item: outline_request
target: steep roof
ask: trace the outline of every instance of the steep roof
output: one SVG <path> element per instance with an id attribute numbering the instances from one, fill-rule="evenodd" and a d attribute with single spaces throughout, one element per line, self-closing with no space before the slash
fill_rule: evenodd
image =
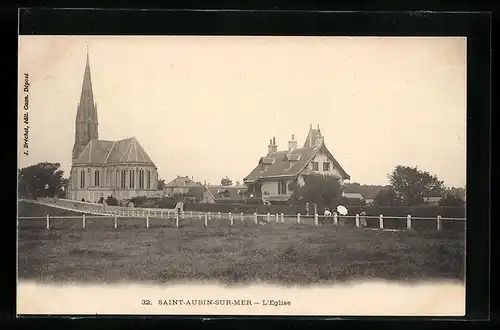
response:
<path id="1" fill-rule="evenodd" d="M 236 186 L 208 185 L 204 185 L 204 188 L 210 195 L 214 200 L 234 200 L 236 201 L 240 200 L 244 200 L 245 198 L 244 192 L 246 192 L 246 186 Z"/>
<path id="2" fill-rule="evenodd" d="M 165 185 L 165 187 L 190 187 L 197 186 L 198 184 L 186 176 L 178 176 L 178 177 L 174 179 Z"/>
<path id="3" fill-rule="evenodd" d="M 312 147 L 314 147 L 315 143 L 315 140 L 317 136 L 321 136 L 321 133 L 319 127 L 319 125 L 317 129 L 313 129 L 312 126 L 311 126 L 307 137 L 304 143 L 303 148 Z"/>
<path id="4" fill-rule="evenodd" d="M 278 177 L 293 177 L 299 175 L 305 168 L 305 167 L 320 150 L 327 154 L 334 164 L 334 167 L 337 168 L 346 179 L 350 178 L 341 166 L 331 154 L 324 144 L 314 147 L 299 148 L 292 150 L 278 151 L 275 153 L 266 155 L 265 157 L 262 157 L 258 164 L 244 180 L 246 182 L 254 182 L 262 179 Z"/>
<path id="5" fill-rule="evenodd" d="M 109 141 L 92 139 L 83 150 L 81 154 L 76 161 L 75 164 L 110 164 L 121 163 L 146 164 L 155 166 L 153 162 L 139 143 L 134 136 L 133 137 L 115 141 Z"/>

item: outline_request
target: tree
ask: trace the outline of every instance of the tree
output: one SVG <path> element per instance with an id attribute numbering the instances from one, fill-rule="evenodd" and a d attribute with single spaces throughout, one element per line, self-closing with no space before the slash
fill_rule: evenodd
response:
<path id="1" fill-rule="evenodd" d="M 226 186 L 231 186 L 232 184 L 232 180 L 230 180 L 226 175 L 226 177 L 221 179 L 221 185 Z"/>
<path id="2" fill-rule="evenodd" d="M 393 187 L 387 187 L 382 190 L 375 196 L 374 200 L 377 205 L 382 206 L 389 206 L 400 205 L 402 201 L 396 193 Z"/>
<path id="3" fill-rule="evenodd" d="M 165 180 L 163 179 L 158 179 L 158 186 L 157 184 L 158 190 L 163 190 L 165 186 Z"/>
<path id="4" fill-rule="evenodd" d="M 38 198 L 39 197 L 65 197 L 65 193 L 64 190 L 67 183 L 67 179 L 63 179 L 63 171 L 59 169 L 61 164 L 57 163 L 43 162 L 19 170 L 18 175 L 18 190 L 19 196 L 24 197 Z"/>
<path id="5" fill-rule="evenodd" d="M 395 192 L 405 205 L 418 205 L 423 204 L 424 198 L 425 197 L 441 196 L 444 190 L 443 181 L 440 181 L 438 178 L 425 171 L 421 171 L 417 167 L 399 166 L 394 169 L 392 173 L 388 175 L 389 180 Z"/>
<path id="6" fill-rule="evenodd" d="M 440 201 L 440 205 L 443 206 L 462 206 L 466 203 L 464 202 L 465 192 L 463 188 L 448 188 L 450 189 L 446 189 L 446 191 L 443 197 Z"/>
<path id="7" fill-rule="evenodd" d="M 305 203 L 323 205 L 321 206 L 326 206 L 341 200 L 342 193 L 341 186 L 339 179 L 333 176 L 317 174 L 306 176 L 304 186 L 299 185 L 295 182 L 293 182 L 287 186 L 292 192 L 291 202 L 296 202 L 300 201 Z"/>
<path id="8" fill-rule="evenodd" d="M 203 186 L 199 185 L 197 185 L 189 188 L 187 195 L 189 197 L 193 197 L 197 203 L 198 202 L 199 202 L 204 199 L 203 198 L 204 194 L 204 190 Z"/>

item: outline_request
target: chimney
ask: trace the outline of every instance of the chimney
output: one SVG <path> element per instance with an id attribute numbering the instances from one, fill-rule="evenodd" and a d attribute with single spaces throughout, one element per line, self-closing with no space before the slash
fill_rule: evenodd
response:
<path id="1" fill-rule="evenodd" d="M 270 138 L 270 142 L 268 146 L 268 154 L 273 154 L 277 152 L 277 147 L 275 143 L 275 138 L 274 136 L 271 140 Z"/>
<path id="2" fill-rule="evenodd" d="M 294 134 L 292 134 L 291 140 L 289 142 L 289 151 L 291 151 L 297 149 L 297 141 L 295 141 L 294 136 Z"/>

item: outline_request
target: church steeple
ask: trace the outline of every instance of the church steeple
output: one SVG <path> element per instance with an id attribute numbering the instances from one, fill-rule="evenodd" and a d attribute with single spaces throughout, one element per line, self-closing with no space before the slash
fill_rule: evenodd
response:
<path id="1" fill-rule="evenodd" d="M 83 150 L 85 146 L 89 143 L 91 139 L 98 139 L 98 125 L 97 106 L 94 100 L 91 78 L 90 66 L 88 48 L 87 51 L 86 64 L 80 98 L 77 108 L 77 112 L 75 126 L 76 126 L 75 133 L 75 140 L 72 158 L 74 162 Z"/>

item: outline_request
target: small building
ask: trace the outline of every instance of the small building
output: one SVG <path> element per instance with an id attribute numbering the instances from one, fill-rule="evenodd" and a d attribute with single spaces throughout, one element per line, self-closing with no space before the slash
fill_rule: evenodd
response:
<path id="1" fill-rule="evenodd" d="M 182 194 L 186 194 L 188 193 L 190 188 L 199 186 L 200 184 L 195 182 L 187 176 L 180 176 L 178 175 L 177 177 L 165 185 L 163 189 L 165 195 Z"/>
<path id="2" fill-rule="evenodd" d="M 246 186 L 233 186 L 211 185 L 204 185 L 203 196 L 202 203 L 217 203 L 226 202 L 241 203 L 246 200 L 246 196 L 247 190 Z"/>
<path id="3" fill-rule="evenodd" d="M 266 155 L 261 157 L 256 167 L 243 180 L 248 189 L 248 195 L 256 198 L 260 198 L 265 202 L 285 202 L 291 197 L 292 192 L 289 188 L 290 183 L 296 183 L 299 185 L 305 185 L 305 176 L 313 174 L 331 175 L 339 178 L 340 184 L 343 185 L 345 181 L 350 180 L 350 177 L 331 153 L 326 146 L 318 124 L 317 130 L 310 127 L 309 132 L 302 148 L 298 148 L 293 133 L 291 139 L 288 143 L 288 149 L 278 151 L 275 138 L 272 138 L 268 146 L 268 151 Z"/>
<path id="4" fill-rule="evenodd" d="M 343 197 L 347 199 L 354 199 L 358 200 L 365 201 L 365 199 L 363 195 L 359 192 L 342 192 L 342 197 Z"/>
<path id="5" fill-rule="evenodd" d="M 431 204 L 435 205 L 439 204 L 442 198 L 443 197 L 437 196 L 433 196 L 435 197 L 424 197 L 424 203 L 427 204 Z"/>

